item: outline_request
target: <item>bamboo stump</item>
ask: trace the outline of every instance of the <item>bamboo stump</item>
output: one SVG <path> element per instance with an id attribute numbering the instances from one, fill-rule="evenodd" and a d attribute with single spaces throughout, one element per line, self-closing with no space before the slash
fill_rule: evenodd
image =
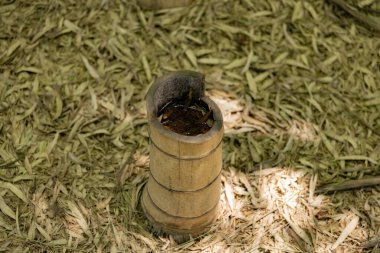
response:
<path id="1" fill-rule="evenodd" d="M 156 80 L 147 93 L 147 109 L 150 137 L 150 176 L 142 195 L 142 206 L 146 215 L 156 232 L 174 235 L 179 242 L 198 235 L 206 231 L 215 219 L 218 214 L 221 183 L 222 154 L 223 121 L 221 112 L 215 103 L 204 95 L 204 76 L 196 72 L 188 71 L 181 71 L 168 74 Z M 158 120 L 158 112 L 171 101 L 178 99 L 185 99 L 191 93 L 193 97 L 206 104 L 213 117 L 213 124 L 207 132 L 193 136 L 188 136 L 174 132 L 167 128 Z"/>

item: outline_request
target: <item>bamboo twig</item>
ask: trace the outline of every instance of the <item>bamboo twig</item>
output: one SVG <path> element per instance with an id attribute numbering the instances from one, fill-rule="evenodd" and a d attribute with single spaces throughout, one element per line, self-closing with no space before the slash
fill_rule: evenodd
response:
<path id="1" fill-rule="evenodd" d="M 302 251 L 303 252 L 310 252 L 310 246 L 305 243 L 297 234 L 290 226 L 286 231 L 294 240 L 299 247 Z"/>
<path id="2" fill-rule="evenodd" d="M 378 185 L 380 184 L 380 177 L 371 177 L 373 178 L 368 178 L 355 180 L 351 180 L 344 182 L 340 183 L 336 183 L 328 185 L 322 187 L 315 192 L 319 193 L 325 193 L 335 191 L 340 191 L 365 187 L 371 186 Z"/>
<path id="3" fill-rule="evenodd" d="M 353 9 L 350 5 L 346 3 L 342 0 L 329 0 L 340 7 L 345 11 L 347 12 L 355 18 L 362 22 L 371 28 L 377 31 L 378 32 L 380 32 L 380 23 L 377 22 L 371 18 L 357 10 Z"/>

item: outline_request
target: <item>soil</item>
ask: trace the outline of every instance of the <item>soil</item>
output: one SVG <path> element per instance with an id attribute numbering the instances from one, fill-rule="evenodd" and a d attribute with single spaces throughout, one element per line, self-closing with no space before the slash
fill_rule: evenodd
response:
<path id="1" fill-rule="evenodd" d="M 204 102 L 200 100 L 193 100 L 190 102 L 187 100 L 183 100 L 181 101 L 172 101 L 165 106 L 161 109 L 158 116 L 161 123 L 167 128 L 176 133 L 189 136 L 193 136 L 206 133 L 212 126 L 214 121 L 212 112 Z"/>

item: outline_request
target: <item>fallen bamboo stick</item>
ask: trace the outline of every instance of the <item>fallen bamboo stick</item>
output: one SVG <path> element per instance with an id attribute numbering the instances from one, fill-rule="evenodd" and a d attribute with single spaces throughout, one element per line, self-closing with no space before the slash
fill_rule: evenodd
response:
<path id="1" fill-rule="evenodd" d="M 371 18 L 364 14 L 352 8 L 349 4 L 345 3 L 345 1 L 341 0 L 329 0 L 340 7 L 351 15 L 358 20 L 362 22 L 371 28 L 377 31 L 378 32 L 380 32 L 380 23 L 377 22 Z"/>
<path id="2" fill-rule="evenodd" d="M 325 193 L 335 191 L 340 191 L 365 187 L 377 185 L 380 185 L 380 177 L 373 177 L 371 178 L 367 178 L 355 180 L 351 180 L 340 183 L 336 183 L 327 185 L 322 187 L 315 192 L 319 193 Z"/>

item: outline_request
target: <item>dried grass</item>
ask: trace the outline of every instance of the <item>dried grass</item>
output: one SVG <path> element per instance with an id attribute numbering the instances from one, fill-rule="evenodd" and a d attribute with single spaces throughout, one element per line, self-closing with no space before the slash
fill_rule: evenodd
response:
<path id="1" fill-rule="evenodd" d="M 372 31 L 358 23 L 342 9 L 323 0 L 309 1 L 282 0 L 196 1 L 191 7 L 157 11 L 143 11 L 132 1 L 16 1 L 2 1 L 0 8 L 0 251 L 61 252 L 358 252 L 366 251 L 361 246 L 380 232 L 380 190 L 378 186 L 326 195 L 317 192 L 321 185 L 379 175 L 380 151 L 380 107 L 379 78 L 380 40 Z M 222 204 L 222 214 L 208 234 L 177 246 L 171 238 L 153 236 L 138 204 L 141 191 L 147 177 L 149 157 L 145 104 L 145 93 L 153 80 L 165 72 L 179 69 L 191 69 L 206 73 L 208 92 L 221 107 L 225 115 L 224 162 Z M 355 9 L 367 13 L 369 9 L 373 18 L 378 20 L 377 1 L 349 1 Z M 376 238 L 363 246 L 376 247 Z"/>

